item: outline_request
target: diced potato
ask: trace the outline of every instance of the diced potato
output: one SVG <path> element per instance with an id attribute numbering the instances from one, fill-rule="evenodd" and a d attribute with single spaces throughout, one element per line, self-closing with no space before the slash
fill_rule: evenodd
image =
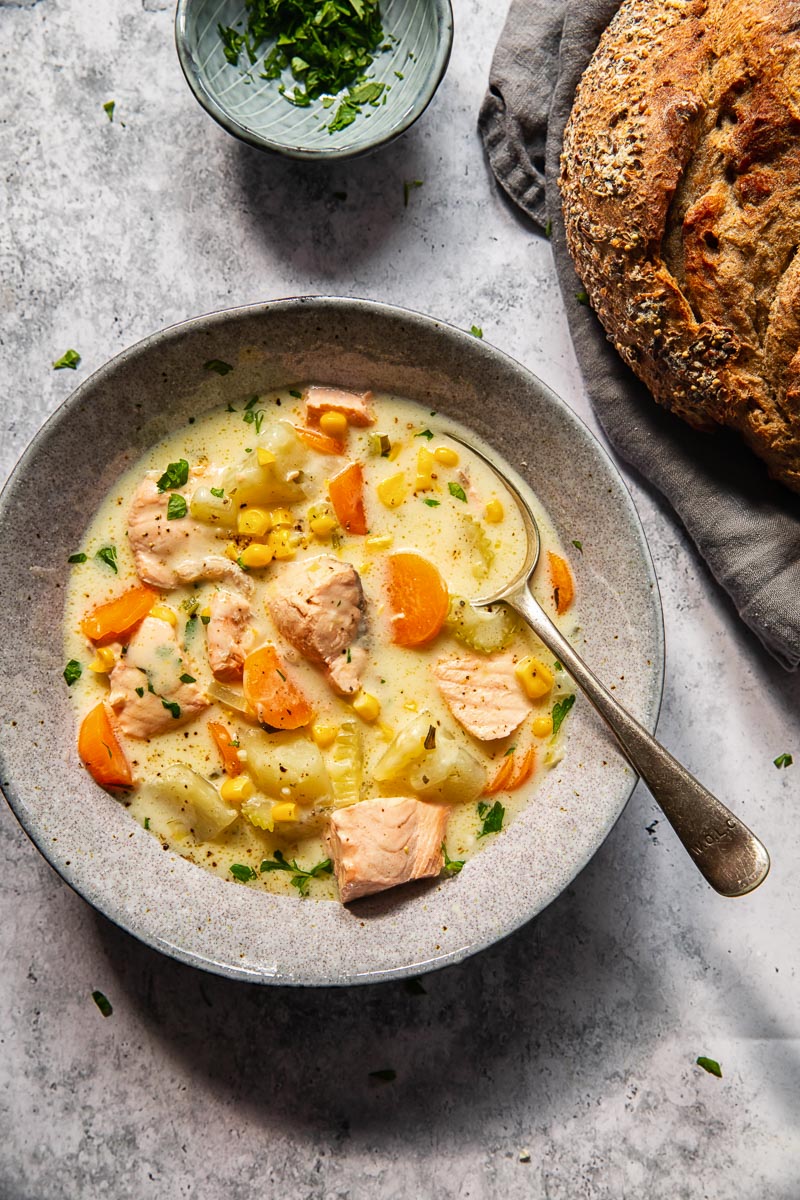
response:
<path id="1" fill-rule="evenodd" d="M 268 733 L 252 729 L 244 732 L 241 739 L 246 755 L 247 768 L 260 790 L 276 800 L 297 802 L 302 805 L 318 802 L 331 792 L 331 783 L 318 747 L 305 736 L 292 733 Z"/>
<path id="2" fill-rule="evenodd" d="M 540 699 L 549 693 L 554 683 L 554 674 L 544 663 L 532 656 L 527 656 L 519 661 L 516 666 L 514 672 L 528 697 L 533 700 Z"/>
<path id="3" fill-rule="evenodd" d="M 215 525 L 228 529 L 235 529 L 237 522 L 237 509 L 230 497 L 225 493 L 221 496 L 214 496 L 209 487 L 202 487 L 197 488 L 192 496 L 189 507 L 190 515 L 195 519 L 208 524 Z"/>
<path id="4" fill-rule="evenodd" d="M 182 810 L 197 841 L 212 840 L 217 837 L 235 821 L 238 815 L 238 810 L 225 802 L 215 788 L 186 764 L 175 764 L 165 769 L 153 785 L 159 798 L 168 801 Z"/>
<path id="5" fill-rule="evenodd" d="M 448 803 L 462 803 L 474 800 L 483 790 L 487 775 L 482 764 L 448 732 L 434 725 L 431 713 L 423 711 L 400 730 L 376 766 L 373 774 L 379 782 L 395 782 L 407 785 L 420 795 Z"/>
<path id="6" fill-rule="evenodd" d="M 345 807 L 360 801 L 363 764 L 363 754 L 361 733 L 355 722 L 346 721 L 341 726 L 334 742 L 328 763 L 328 770 L 331 782 L 335 808 Z"/>
<path id="7" fill-rule="evenodd" d="M 458 640 L 480 653 L 490 654 L 504 649 L 513 638 L 517 623 L 512 611 L 505 605 L 499 604 L 488 609 L 475 608 L 465 597 L 452 596 L 446 622 L 449 629 Z"/>
<path id="8" fill-rule="evenodd" d="M 228 468 L 223 475 L 222 486 L 238 512 L 242 504 L 249 506 L 268 506 L 278 504 L 291 504 L 302 500 L 305 494 L 299 479 L 302 467 L 306 460 L 306 452 L 288 422 L 278 422 L 267 429 L 262 440 L 265 449 L 275 456 L 275 462 L 262 462 L 263 455 L 248 454 L 240 464 Z"/>

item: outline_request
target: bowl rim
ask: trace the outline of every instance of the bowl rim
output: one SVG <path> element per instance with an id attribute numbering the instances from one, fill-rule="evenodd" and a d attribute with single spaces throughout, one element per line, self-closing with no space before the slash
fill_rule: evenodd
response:
<path id="1" fill-rule="evenodd" d="M 389 131 L 376 139 L 352 148 L 340 148 L 336 147 L 311 149 L 265 137 L 248 128 L 222 107 L 208 89 L 189 43 L 187 28 L 187 14 L 190 6 L 196 0 L 178 0 L 174 25 L 175 42 L 179 60 L 184 76 L 197 101 L 218 124 L 234 137 L 260 150 L 303 161 L 341 161 L 366 155 L 390 143 L 409 129 L 428 107 L 440 84 L 448 67 L 453 44 L 454 22 L 451 0 L 426 0 L 435 10 L 438 35 L 435 59 L 424 88 L 418 93 L 410 107 Z"/>
<path id="2" fill-rule="evenodd" d="M 327 309 L 373 313 L 440 331 L 511 365 L 515 371 L 523 373 L 580 430 L 619 487 L 618 497 L 630 516 L 629 529 L 638 544 L 642 566 L 652 597 L 655 667 L 649 712 L 639 719 L 652 732 L 656 729 L 664 693 L 665 661 L 665 630 L 660 591 L 644 529 L 628 488 L 608 451 L 573 409 L 541 379 L 512 356 L 481 340 L 476 347 L 474 336 L 448 322 L 396 305 L 362 298 L 312 295 L 292 296 L 216 310 L 164 326 L 122 350 L 96 369 L 60 404 L 37 431 L 13 469 L 0 492 L 0 530 L 4 526 L 17 482 L 21 479 L 43 443 L 92 390 L 124 364 L 128 364 L 165 342 L 192 331 L 213 329 L 233 320 L 312 305 Z M 570 865 L 568 881 L 534 913 L 522 907 L 513 920 L 453 950 L 425 960 L 340 976 L 313 977 L 278 975 L 216 959 L 201 950 L 179 945 L 136 925 L 134 919 L 108 897 L 95 892 L 90 879 L 76 878 L 68 863 L 61 863 L 44 833 L 26 820 L 25 805 L 7 768 L 4 740 L 0 735 L 0 789 L 27 836 L 59 876 L 90 905 L 137 940 L 181 962 L 237 980 L 282 986 L 346 986 L 387 981 L 424 973 L 460 962 L 504 939 L 539 914 L 578 876 L 602 846 L 624 811 L 639 780 L 631 768 L 629 782 L 619 787 L 618 810 L 608 816 L 592 847 Z"/>

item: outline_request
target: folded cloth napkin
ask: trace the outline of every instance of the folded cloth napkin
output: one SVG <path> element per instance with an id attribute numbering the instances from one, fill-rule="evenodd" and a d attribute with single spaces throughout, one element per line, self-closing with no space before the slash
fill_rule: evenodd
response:
<path id="1" fill-rule="evenodd" d="M 800 665 L 800 497 L 768 479 L 765 468 L 731 433 L 698 434 L 658 405 L 619 357 L 592 311 L 576 300 L 582 288 L 567 251 L 557 181 L 563 133 L 578 82 L 604 29 L 619 6 L 619 0 L 513 0 L 491 69 L 490 86 L 478 121 L 493 172 L 504 190 L 552 240 L 554 258 L 576 353 L 594 409 L 614 449 L 666 495 L 718 582 L 725 588 L 743 619 L 782 666 L 792 671 Z"/>

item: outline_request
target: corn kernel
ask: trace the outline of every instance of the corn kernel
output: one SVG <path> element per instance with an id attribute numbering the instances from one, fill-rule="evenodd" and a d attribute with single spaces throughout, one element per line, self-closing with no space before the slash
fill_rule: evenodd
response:
<path id="1" fill-rule="evenodd" d="M 239 556 L 239 547 L 233 542 L 228 542 L 225 547 L 224 552 L 225 556 L 235 563 Z"/>
<path id="2" fill-rule="evenodd" d="M 272 808 L 271 814 L 273 822 L 289 822 L 297 820 L 298 812 L 297 804 L 293 802 L 280 802 L 274 804 Z"/>
<path id="3" fill-rule="evenodd" d="M 336 725 L 326 725 L 319 723 L 314 723 L 311 728 L 312 739 L 319 748 L 324 749 L 329 748 L 335 741 L 340 728 Z"/>
<path id="4" fill-rule="evenodd" d="M 228 803 L 239 804 L 249 799 L 253 794 L 255 789 L 252 781 L 245 773 L 234 777 L 226 779 L 220 787 L 220 797 Z"/>
<path id="5" fill-rule="evenodd" d="M 293 526 L 295 518 L 287 508 L 283 507 L 270 510 L 268 514 L 270 522 L 270 528 L 275 528 L 283 526 Z"/>
<path id="6" fill-rule="evenodd" d="M 271 546 L 257 543 L 253 543 L 242 550 L 240 557 L 242 565 L 249 569 L 256 569 L 263 568 L 269 565 L 275 555 Z"/>
<path id="7" fill-rule="evenodd" d="M 257 447 L 257 457 L 259 465 L 263 467 L 271 465 L 276 462 L 276 457 L 274 453 L 263 447 Z"/>
<path id="8" fill-rule="evenodd" d="M 383 722 L 379 724 L 379 728 L 381 735 L 387 742 L 391 742 L 395 735 L 395 729 L 386 723 Z"/>
<path id="9" fill-rule="evenodd" d="M 164 621 L 175 627 L 177 624 L 177 615 L 169 606 L 162 604 L 155 604 L 148 615 Z"/>
<path id="10" fill-rule="evenodd" d="M 413 701 L 408 701 L 403 706 L 405 710 L 412 712 L 418 712 L 418 706 L 417 702 Z"/>
<path id="11" fill-rule="evenodd" d="M 116 660 L 113 650 L 109 647 L 101 647 L 96 649 L 95 658 L 88 665 L 88 669 L 97 674 L 107 674 L 112 670 L 115 664 Z"/>
<path id="12" fill-rule="evenodd" d="M 443 465 L 452 467 L 458 465 L 459 460 L 459 456 L 457 452 L 451 448 L 444 446 L 438 446 L 433 453 L 436 461 Z"/>
<path id="13" fill-rule="evenodd" d="M 384 505 L 390 508 L 398 507 L 406 498 L 408 491 L 408 486 L 404 473 L 399 473 L 384 480 L 377 485 L 377 493 L 378 497 Z"/>
<path id="14" fill-rule="evenodd" d="M 381 706 L 379 700 L 373 695 L 362 690 L 358 694 L 355 698 L 352 703 L 353 708 L 362 720 L 369 723 L 376 721 L 381 711 Z"/>
<path id="15" fill-rule="evenodd" d="M 322 515 L 309 520 L 309 527 L 312 533 L 315 536 L 321 539 L 327 538 L 336 528 L 338 523 L 335 517 Z"/>
<path id="16" fill-rule="evenodd" d="M 340 440 L 346 435 L 348 428 L 348 422 L 346 417 L 343 413 L 332 411 L 327 411 L 322 414 L 319 422 L 320 430 L 327 436 Z"/>
<path id="17" fill-rule="evenodd" d="M 494 497 L 486 504 L 484 511 L 484 517 L 487 522 L 495 524 L 503 521 L 504 517 L 504 509 L 502 504 L 498 498 Z"/>
<path id="18" fill-rule="evenodd" d="M 271 527 L 270 513 L 263 509 L 256 506 L 239 511 L 237 519 L 238 533 L 258 537 L 263 537 Z"/>
<path id="19" fill-rule="evenodd" d="M 365 545 L 368 550 L 373 551 L 381 551 L 389 548 L 393 543 L 393 535 L 377 535 L 365 539 Z"/>
<path id="20" fill-rule="evenodd" d="M 425 447 L 421 447 L 418 452 L 417 459 L 417 472 L 414 490 L 416 492 L 428 490 L 432 490 L 434 485 L 433 480 L 433 472 L 436 466 L 436 460 L 433 453 Z"/>
<path id="21" fill-rule="evenodd" d="M 535 718 L 532 722 L 532 731 L 535 736 L 541 738 L 549 737 L 553 731 L 553 724 L 552 717 L 548 715 Z"/>
<path id="22" fill-rule="evenodd" d="M 515 667 L 515 675 L 530 699 L 539 699 L 546 695 L 553 687 L 554 679 L 553 674 L 545 664 L 531 656 L 526 656 Z"/>
<path id="23" fill-rule="evenodd" d="M 267 546 L 277 560 L 285 560 L 293 558 L 296 552 L 298 540 L 292 530 L 284 528 L 272 530 L 268 536 Z"/>

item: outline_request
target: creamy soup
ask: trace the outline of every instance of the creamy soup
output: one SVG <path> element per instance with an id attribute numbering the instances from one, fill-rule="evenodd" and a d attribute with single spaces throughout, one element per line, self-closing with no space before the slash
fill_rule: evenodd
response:
<path id="1" fill-rule="evenodd" d="M 66 673 L 79 720 L 79 754 L 89 770 L 164 846 L 229 880 L 276 892 L 347 901 L 418 877 L 457 873 L 466 860 L 508 826 L 535 794 L 536 778 L 561 757 L 571 692 L 558 662 L 502 604 L 486 612 L 472 607 L 468 598 L 490 593 L 517 572 L 526 551 L 521 515 L 491 469 L 448 433 L 436 414 L 395 396 L 311 386 L 263 395 L 210 412 L 153 447 L 118 483 L 94 517 L 73 563 L 66 608 Z M 571 572 L 548 516 L 530 495 L 543 537 L 542 562 L 534 588 L 538 599 L 567 633 L 575 623 Z"/>

